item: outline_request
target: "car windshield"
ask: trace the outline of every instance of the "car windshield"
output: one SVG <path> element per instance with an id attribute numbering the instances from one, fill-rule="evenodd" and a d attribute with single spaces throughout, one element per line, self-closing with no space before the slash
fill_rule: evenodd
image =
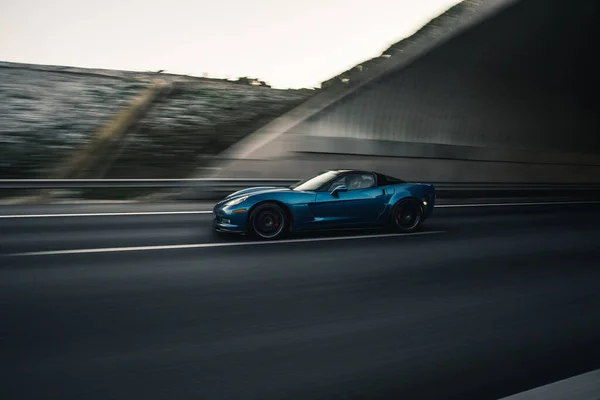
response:
<path id="1" fill-rule="evenodd" d="M 307 179 L 299 182 L 289 187 L 293 190 L 304 191 L 316 191 L 322 186 L 329 181 L 333 179 L 340 174 L 340 172 L 334 171 L 327 171 L 321 173 L 316 176 Z"/>

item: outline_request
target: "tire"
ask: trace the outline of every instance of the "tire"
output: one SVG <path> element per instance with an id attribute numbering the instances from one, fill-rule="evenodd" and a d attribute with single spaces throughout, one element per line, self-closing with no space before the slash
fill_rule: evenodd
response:
<path id="1" fill-rule="evenodd" d="M 257 205 L 251 212 L 248 221 L 248 231 L 252 237 L 263 240 L 273 240 L 281 238 L 287 233 L 289 222 L 288 218 L 283 208 L 279 204 L 268 202 Z"/>
<path id="2" fill-rule="evenodd" d="M 418 230 L 423 220 L 423 214 L 421 204 L 415 199 L 403 199 L 394 205 L 390 217 L 390 225 L 394 232 L 410 233 Z"/>

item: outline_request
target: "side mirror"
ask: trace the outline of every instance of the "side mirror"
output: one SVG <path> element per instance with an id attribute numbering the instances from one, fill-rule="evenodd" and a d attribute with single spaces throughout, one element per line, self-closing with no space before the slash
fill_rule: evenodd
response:
<path id="1" fill-rule="evenodd" d="M 329 193 L 332 195 L 334 195 L 339 192 L 346 192 L 348 190 L 346 186 L 344 185 L 339 185 L 341 186 L 337 186 Z"/>

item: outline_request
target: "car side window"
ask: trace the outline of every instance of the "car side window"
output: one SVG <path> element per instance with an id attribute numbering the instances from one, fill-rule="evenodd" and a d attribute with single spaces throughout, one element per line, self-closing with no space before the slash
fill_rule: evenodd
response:
<path id="1" fill-rule="evenodd" d="M 368 188 L 375 187 L 375 180 L 372 174 L 366 173 L 349 173 L 335 180 L 329 187 L 329 191 L 333 190 L 336 186 L 345 185 L 349 191 L 354 190 L 364 189 Z"/>
<path id="2" fill-rule="evenodd" d="M 338 178 L 331 183 L 327 190 L 328 192 L 332 191 L 335 187 L 343 185 L 346 185 L 346 175 L 342 176 L 343 177 Z"/>

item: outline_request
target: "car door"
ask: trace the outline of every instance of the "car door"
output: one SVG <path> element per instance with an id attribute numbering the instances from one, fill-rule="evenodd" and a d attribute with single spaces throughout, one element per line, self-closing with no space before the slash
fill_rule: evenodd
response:
<path id="1" fill-rule="evenodd" d="M 322 191 L 317 192 L 313 209 L 313 214 L 318 225 L 333 227 L 337 226 L 368 225 L 375 223 L 383 212 L 385 205 L 383 188 L 377 187 L 375 176 L 370 173 L 364 173 L 350 172 L 337 179 Z M 346 190 L 332 193 L 333 189 L 339 186 L 346 186 Z"/>

